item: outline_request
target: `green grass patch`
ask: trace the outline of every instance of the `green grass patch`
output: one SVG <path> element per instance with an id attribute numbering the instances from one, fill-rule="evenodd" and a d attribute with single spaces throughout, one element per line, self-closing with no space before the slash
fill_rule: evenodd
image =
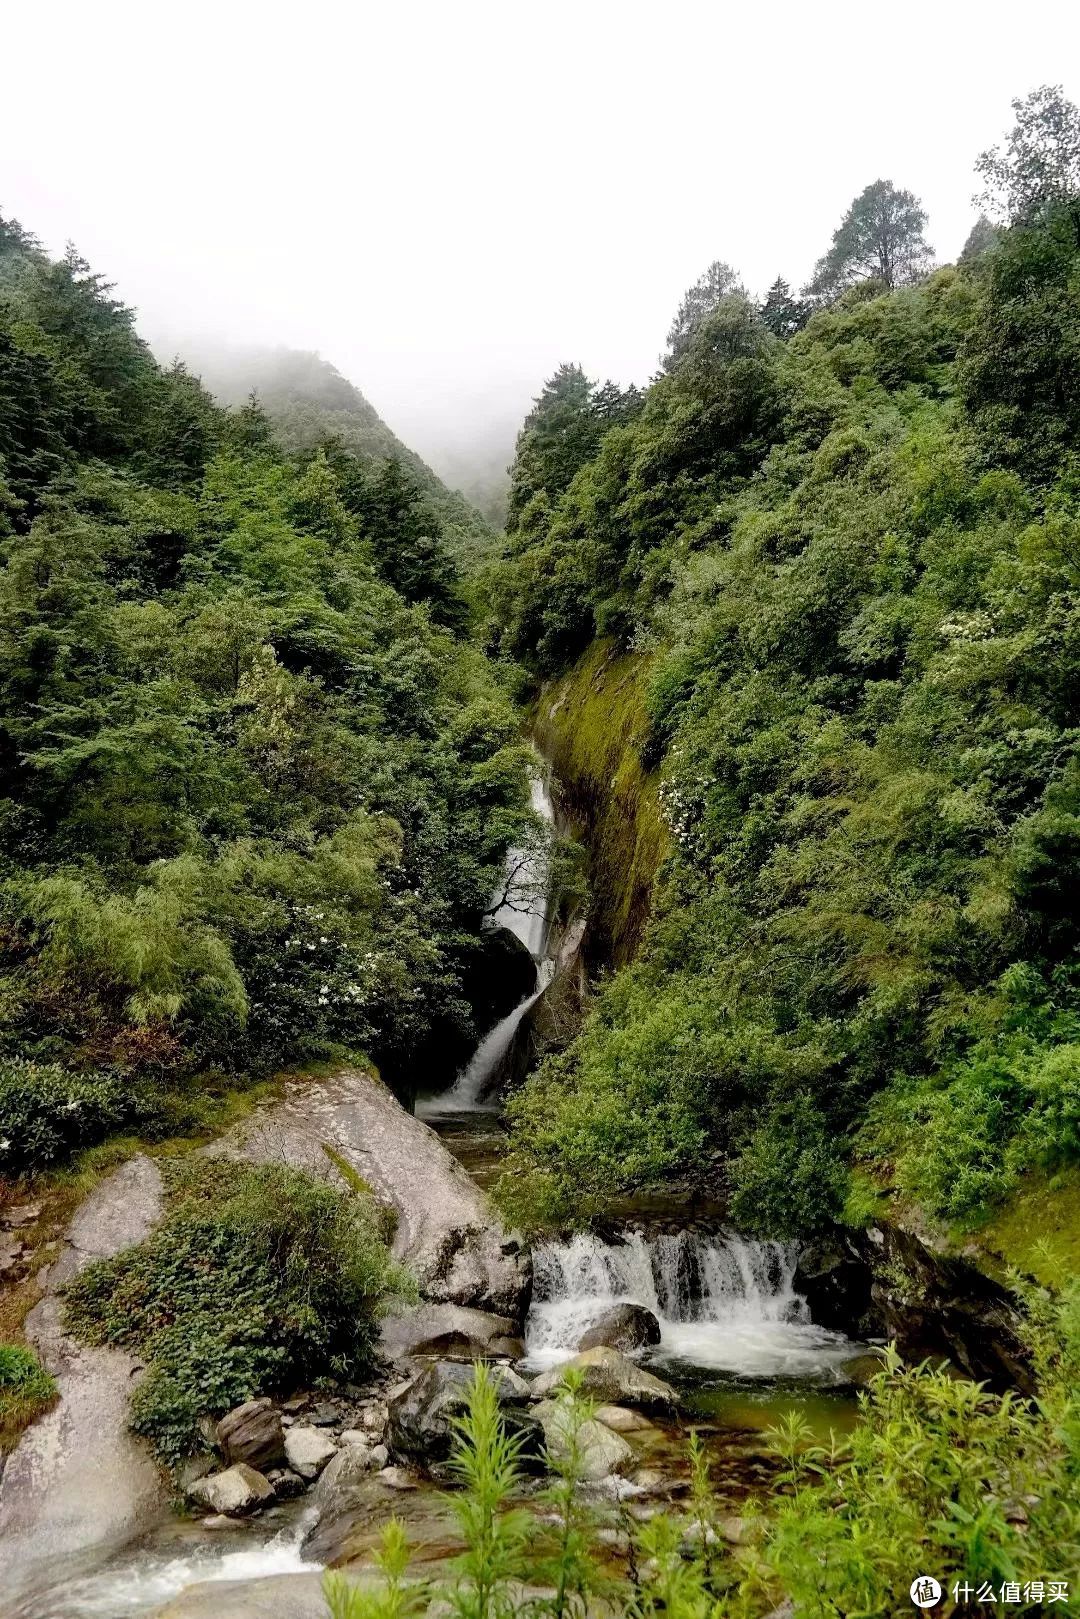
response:
<path id="1" fill-rule="evenodd" d="M 12 1450 L 24 1430 L 53 1404 L 57 1397 L 57 1384 L 28 1347 L 16 1344 L 0 1344 L 0 1456 Z"/>

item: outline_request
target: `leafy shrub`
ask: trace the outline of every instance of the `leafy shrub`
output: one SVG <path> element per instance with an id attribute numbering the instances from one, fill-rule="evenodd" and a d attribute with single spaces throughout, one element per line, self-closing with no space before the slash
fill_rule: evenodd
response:
<path id="1" fill-rule="evenodd" d="M 149 1367 L 131 1402 L 132 1427 L 149 1437 L 159 1455 L 172 1463 L 199 1448 L 198 1417 L 219 1414 L 251 1397 L 326 1377 L 359 1378 L 372 1366 L 379 1314 L 386 1301 L 408 1287 L 380 1236 L 378 1211 L 372 1201 L 281 1165 L 250 1167 L 222 1161 L 202 1161 L 173 1171 L 175 1180 L 165 1221 L 141 1244 L 88 1267 L 68 1289 L 67 1319 L 70 1330 L 89 1343 L 122 1345 L 143 1355 Z"/>
<path id="2" fill-rule="evenodd" d="M 74 1073 L 56 1064 L 46 1064 L 15 1058 L 0 1061 L 0 1174 L 11 1175 L 37 1171 L 60 1162 L 80 1148 L 93 1143 L 133 1122 L 146 1107 L 146 1099 L 115 1073 Z"/>
<path id="3" fill-rule="evenodd" d="M 23 1429 L 47 1408 L 57 1396 L 56 1383 L 30 1349 L 22 1345 L 0 1344 L 0 1455 L 10 1449 Z"/>
<path id="4" fill-rule="evenodd" d="M 844 1205 L 849 1176 L 841 1155 L 842 1148 L 830 1133 L 823 1116 L 806 1097 L 775 1108 L 751 1136 L 730 1169 L 733 1194 L 730 1212 L 740 1229 L 752 1235 L 785 1238 L 812 1233 L 837 1219 Z"/>
<path id="5" fill-rule="evenodd" d="M 896 1184 L 935 1215 L 967 1222 L 976 1219 L 1013 1192 L 1024 1175 L 1037 1167 L 1049 1171 L 1080 1158 L 1080 1042 L 1045 1045 L 1019 1035 L 999 1043 L 977 1047 L 966 1060 L 947 1069 L 940 1078 L 886 1091 L 873 1109 L 862 1137 L 865 1148 L 895 1157 Z"/>

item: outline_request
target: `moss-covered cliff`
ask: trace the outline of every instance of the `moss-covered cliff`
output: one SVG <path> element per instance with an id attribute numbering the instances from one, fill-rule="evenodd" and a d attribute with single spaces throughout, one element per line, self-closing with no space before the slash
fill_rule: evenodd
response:
<path id="1" fill-rule="evenodd" d="M 551 762 L 558 779 L 559 809 L 588 848 L 592 895 L 588 950 L 591 961 L 623 965 L 635 955 L 649 911 L 653 884 L 667 851 L 667 836 L 659 805 L 656 776 L 644 770 L 639 752 L 649 729 L 644 698 L 650 660 L 640 655 L 619 653 L 610 641 L 596 642 L 566 676 L 545 686 L 534 707 L 532 727 L 538 746 Z"/>

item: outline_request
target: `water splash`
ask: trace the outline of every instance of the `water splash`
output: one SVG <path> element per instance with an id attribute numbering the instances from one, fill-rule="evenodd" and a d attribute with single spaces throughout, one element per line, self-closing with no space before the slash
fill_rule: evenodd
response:
<path id="1" fill-rule="evenodd" d="M 621 1241 L 609 1243 L 584 1233 L 565 1241 L 541 1243 L 534 1251 L 534 1295 L 526 1330 L 527 1354 L 535 1367 L 554 1365 L 575 1353 L 582 1336 L 614 1303 L 635 1302 L 649 1308 L 660 1321 L 661 1342 L 649 1357 L 662 1362 L 730 1372 L 745 1378 L 840 1376 L 840 1368 L 854 1353 L 850 1339 L 812 1324 L 806 1302 L 794 1289 L 797 1250 L 793 1245 L 745 1239 L 733 1233 L 706 1235 L 688 1231 L 650 1236 L 629 1230 Z"/>
<path id="2" fill-rule="evenodd" d="M 323 1565 L 302 1559 L 299 1545 L 317 1514 L 307 1505 L 292 1525 L 260 1543 L 251 1541 L 257 1526 L 238 1524 L 235 1529 L 221 1530 L 186 1553 L 142 1547 L 113 1559 L 106 1567 L 84 1577 L 66 1580 L 50 1591 L 39 1592 L 11 1610 L 11 1619 L 131 1619 L 156 1612 L 159 1607 L 190 1585 L 201 1582 L 246 1581 L 279 1574 L 318 1573 Z"/>

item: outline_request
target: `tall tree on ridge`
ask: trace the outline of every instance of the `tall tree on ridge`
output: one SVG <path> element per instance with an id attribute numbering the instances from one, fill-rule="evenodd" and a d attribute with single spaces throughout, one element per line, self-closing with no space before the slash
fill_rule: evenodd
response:
<path id="1" fill-rule="evenodd" d="M 685 293 L 667 336 L 667 352 L 661 361 L 665 370 L 671 371 L 690 346 L 694 336 L 706 319 L 716 311 L 724 297 L 745 292 L 736 272 L 724 261 L 713 261 L 702 275 Z"/>
<path id="2" fill-rule="evenodd" d="M 1080 110 L 1066 98 L 1061 86 L 1041 86 L 1023 98 L 1015 98 L 1011 104 L 1017 119 L 1003 147 L 992 147 L 980 155 L 975 166 L 985 188 L 975 199 L 976 204 L 1001 220 L 1011 223 L 1030 221 L 1048 204 L 1080 202 Z"/>
<path id="3" fill-rule="evenodd" d="M 879 179 L 866 187 L 852 203 L 834 235 L 829 251 L 819 260 L 809 290 L 817 296 L 833 297 L 860 280 L 877 279 L 890 289 L 916 281 L 929 268 L 933 251 L 923 236 L 928 217 L 913 193 L 896 188 L 891 181 Z"/>

